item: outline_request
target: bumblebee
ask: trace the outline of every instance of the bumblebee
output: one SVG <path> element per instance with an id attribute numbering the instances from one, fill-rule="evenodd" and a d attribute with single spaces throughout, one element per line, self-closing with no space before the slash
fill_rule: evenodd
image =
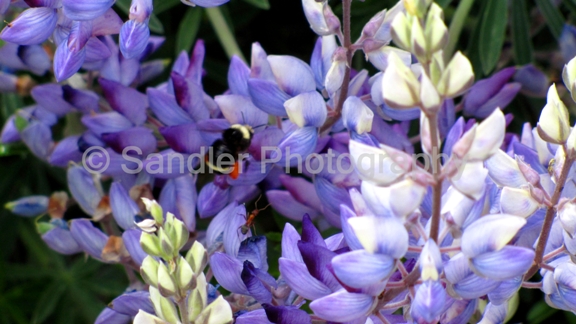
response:
<path id="1" fill-rule="evenodd" d="M 240 154 L 246 152 L 250 145 L 254 132 L 254 130 L 248 125 L 235 124 L 223 131 L 222 138 L 215 141 L 211 146 L 207 155 L 205 155 L 205 163 L 215 172 L 223 174 L 228 174 L 234 179 L 238 178 L 240 170 Z"/>

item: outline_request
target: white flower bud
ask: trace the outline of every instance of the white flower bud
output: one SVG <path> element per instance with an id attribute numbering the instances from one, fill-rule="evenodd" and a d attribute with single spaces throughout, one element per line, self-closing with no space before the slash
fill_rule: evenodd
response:
<path id="1" fill-rule="evenodd" d="M 467 90 L 474 82 L 474 75 L 471 63 L 459 50 L 454 56 L 446 68 L 443 72 L 437 85 L 438 92 L 442 95 L 447 98 L 455 97 Z"/>
<path id="2" fill-rule="evenodd" d="M 555 86 L 554 84 L 550 86 L 547 97 L 547 102 L 541 113 L 537 127 L 538 133 L 542 139 L 549 143 L 562 144 L 566 142 L 570 133 L 570 129 L 568 111 L 566 107 L 559 97 Z"/>

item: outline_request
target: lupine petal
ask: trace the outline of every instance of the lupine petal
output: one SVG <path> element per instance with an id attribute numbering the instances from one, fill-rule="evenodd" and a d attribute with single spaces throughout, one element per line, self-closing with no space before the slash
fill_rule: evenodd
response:
<path id="1" fill-rule="evenodd" d="M 42 235 L 42 238 L 47 245 L 52 249 L 58 253 L 68 255 L 77 253 L 83 250 L 78 244 L 74 238 L 69 230 L 58 227 L 55 227 Z"/>
<path id="2" fill-rule="evenodd" d="M 280 89 L 276 83 L 270 81 L 252 78 L 248 80 L 248 89 L 251 98 L 255 106 L 267 113 L 273 115 L 283 117 L 287 116 L 284 106 L 284 102 L 291 98 L 290 96 Z"/>
<path id="3" fill-rule="evenodd" d="M 294 226 L 289 223 L 286 223 L 282 235 L 281 247 L 282 249 L 282 257 L 291 260 L 296 261 L 303 262 L 302 257 L 298 248 L 297 243 L 301 238 Z"/>
<path id="4" fill-rule="evenodd" d="M 294 260 L 290 260 L 282 257 L 279 260 L 279 269 L 283 278 L 293 290 L 295 292 L 299 295 L 307 299 L 314 300 L 330 294 L 332 291 L 324 284 L 310 275 L 305 264 Z"/>
<path id="5" fill-rule="evenodd" d="M 100 136 L 104 133 L 112 133 L 117 132 L 131 128 L 133 126 L 131 122 L 122 115 L 116 112 L 107 112 L 103 113 L 94 115 L 87 115 L 83 116 L 81 120 L 84 125 L 90 130 L 94 133 Z"/>
<path id="6" fill-rule="evenodd" d="M 232 124 L 250 125 L 254 127 L 268 124 L 268 115 L 259 109 L 251 102 L 250 97 L 247 97 L 239 95 L 221 95 L 214 98 L 225 118 Z"/>
<path id="7" fill-rule="evenodd" d="M 106 99 L 110 104 L 112 108 L 122 114 L 129 120 L 136 125 L 142 125 L 146 119 L 146 108 L 148 105 L 147 97 L 135 89 L 127 87 L 115 81 L 100 78 L 99 83 L 102 87 Z"/>
<path id="8" fill-rule="evenodd" d="M 312 322 L 310 316 L 303 310 L 296 308 L 296 306 L 274 306 L 267 304 L 262 304 L 263 307 L 266 313 L 268 320 L 274 323 L 281 324 L 289 324 L 293 323 L 306 324 L 311 324 Z"/>
<path id="9" fill-rule="evenodd" d="M 342 290 L 322 298 L 314 300 L 310 305 L 310 307 L 314 312 L 317 315 L 323 319 L 336 322 L 345 322 L 354 320 L 367 314 L 372 309 L 374 301 L 373 297 L 364 294 L 350 293 L 344 290 Z"/>
<path id="10" fill-rule="evenodd" d="M 118 182 L 115 182 L 111 184 L 109 196 L 110 198 L 110 205 L 114 218 L 120 227 L 127 229 L 135 227 L 134 218 L 140 211 L 135 201 L 131 199 L 126 189 Z"/>
<path id="11" fill-rule="evenodd" d="M 506 123 L 504 116 L 501 110 L 497 108 L 490 116 L 480 123 L 476 130 L 476 134 L 473 142 L 466 156 L 470 160 L 479 160 L 483 161 L 498 152 L 504 138 Z"/>
<path id="12" fill-rule="evenodd" d="M 480 118 L 486 117 L 491 111 L 484 116 L 476 115 L 477 111 L 497 95 L 502 89 L 508 81 L 514 74 L 516 69 L 515 67 L 508 67 L 494 74 L 489 78 L 478 81 L 471 87 L 464 100 L 464 113 L 469 116 L 476 116 Z M 499 107 L 499 106 L 497 105 L 493 108 Z"/>
<path id="13" fill-rule="evenodd" d="M 516 277 L 525 273 L 532 264 L 535 254 L 533 250 L 520 247 L 510 246 L 506 246 L 501 249 L 502 250 L 481 254 L 471 259 L 471 264 L 476 273 L 485 277 L 496 280 L 507 280 Z"/>
<path id="14" fill-rule="evenodd" d="M 282 184 L 297 201 L 305 205 L 315 209 L 320 210 L 322 203 L 315 190 L 314 185 L 305 179 L 300 177 L 292 177 L 287 175 L 281 174 L 279 179 Z"/>
<path id="15" fill-rule="evenodd" d="M 99 110 L 99 104 L 98 106 L 99 97 L 97 94 L 89 90 L 77 89 L 73 88 L 67 84 L 62 87 L 62 96 L 66 102 L 70 103 L 74 107 L 85 113 L 98 112 Z"/>
<path id="16" fill-rule="evenodd" d="M 515 160 L 503 151 L 500 150 L 490 158 L 485 161 L 485 165 L 489 172 L 489 176 L 494 182 L 500 186 L 504 186 L 508 187 L 517 188 L 528 183 L 519 168 Z"/>
<path id="17" fill-rule="evenodd" d="M 220 285 L 230 292 L 249 295 L 249 293 L 241 278 L 241 273 L 243 269 L 243 266 L 241 262 L 228 254 L 220 252 L 215 252 L 210 259 L 210 265 L 215 277 Z"/>
<path id="18" fill-rule="evenodd" d="M 488 294 L 488 297 L 491 303 L 495 305 L 499 305 L 504 303 L 508 301 L 520 288 L 522 283 L 522 275 L 514 278 L 503 281 L 498 287 Z"/>
<path id="19" fill-rule="evenodd" d="M 32 45 L 30 46 L 24 46 L 20 47 L 18 51 L 18 55 L 22 61 L 28 68 L 33 73 L 37 75 L 45 75 L 46 71 L 50 69 L 51 65 L 50 59 L 47 54 L 43 47 L 39 45 Z"/>
<path id="20" fill-rule="evenodd" d="M 98 260 L 102 260 L 102 252 L 109 238 L 100 230 L 93 226 L 89 219 L 76 219 L 71 221 L 70 230 L 73 237 L 80 247 L 87 253 Z"/>
<path id="21" fill-rule="evenodd" d="M 64 14 L 69 18 L 73 20 L 91 20 L 96 18 L 102 15 L 107 12 L 110 7 L 114 4 L 114 0 L 62 0 L 63 10 L 64 8 Z"/>
<path id="22" fill-rule="evenodd" d="M 559 293 L 564 303 L 572 309 L 576 308 L 576 282 L 575 278 L 576 270 L 576 265 L 570 262 L 564 262 L 558 265 L 554 271 L 554 280 L 557 284 Z"/>
<path id="23" fill-rule="evenodd" d="M 144 127 L 135 127 L 120 132 L 112 133 L 103 133 L 101 137 L 103 141 L 111 147 L 115 151 L 120 154 L 124 153 L 125 149 L 139 149 L 138 155 L 146 156 L 155 151 L 157 146 L 156 143 L 156 139 L 153 134 L 151 129 Z"/>
<path id="24" fill-rule="evenodd" d="M 69 78 L 79 70 L 84 62 L 86 55 L 86 47 L 74 52 L 69 49 L 66 42 L 62 42 L 57 48 L 54 57 L 54 73 L 58 82 L 65 80 Z"/>
<path id="25" fill-rule="evenodd" d="M 266 271 L 268 271 L 267 254 L 267 241 L 265 236 L 251 236 L 243 241 L 240 245 L 238 252 L 237 258 L 241 261 L 248 261 L 257 268 L 264 274 L 258 273 L 255 274 L 262 280 L 269 278 L 264 281 L 268 281 L 271 286 L 276 286 L 276 282 L 272 277 L 271 281 L 269 275 Z"/>
<path id="26" fill-rule="evenodd" d="M 229 189 L 221 189 L 212 182 L 205 185 L 200 191 L 198 198 L 198 212 L 200 217 L 203 218 L 209 217 L 215 215 L 220 211 L 228 204 L 229 196 Z"/>
<path id="27" fill-rule="evenodd" d="M 224 232 L 223 237 L 224 251 L 228 254 L 237 258 L 241 242 L 251 235 L 250 230 L 246 234 L 242 234 L 240 227 L 245 224 L 246 220 L 246 207 L 242 204 L 237 206 L 232 210 L 228 216 L 228 220 Z"/>
<path id="28" fill-rule="evenodd" d="M 243 269 L 241 273 L 241 278 L 247 289 L 250 295 L 256 299 L 260 303 L 267 303 L 271 302 L 272 298 L 272 294 L 256 276 L 254 272 L 256 271 L 253 264 L 248 261 L 244 261 L 243 265 Z"/>
<path id="29" fill-rule="evenodd" d="M 132 320 L 130 316 L 123 314 L 117 312 L 107 307 L 99 314 L 95 321 L 95 324 L 126 324 L 130 322 Z"/>
<path id="30" fill-rule="evenodd" d="M 367 106 L 363 102 L 360 98 L 353 96 L 347 98 L 344 104 L 342 113 L 344 125 L 350 130 L 352 130 L 359 134 L 362 134 L 366 132 L 370 132 L 372 129 L 372 123 L 374 116 L 373 111 Z"/>
<path id="31" fill-rule="evenodd" d="M 234 55 L 231 59 L 227 78 L 229 87 L 232 93 L 236 95 L 250 96 L 247 83 L 250 75 L 250 69 L 238 56 Z"/>
<path id="32" fill-rule="evenodd" d="M 307 268 L 312 276 L 319 280 L 327 286 L 333 291 L 339 289 L 340 285 L 332 273 L 328 268 L 332 259 L 337 254 L 325 248 L 308 242 L 299 241 L 298 246 L 304 262 L 306 264 Z"/>
<path id="33" fill-rule="evenodd" d="M 63 98 L 64 93 L 62 87 L 56 84 L 45 84 L 37 86 L 32 89 L 31 94 L 35 101 L 41 106 L 45 109 L 59 116 L 63 116 L 71 111 L 75 108 Z"/>
<path id="34" fill-rule="evenodd" d="M 175 72 L 171 73 L 171 80 L 174 86 L 174 91 L 177 102 L 196 122 L 208 118 L 209 113 L 203 100 L 204 94 L 201 86 L 187 79 L 183 76 Z"/>
<path id="35" fill-rule="evenodd" d="M 206 232 L 206 244 L 208 249 L 210 250 L 219 243 L 223 243 L 223 234 L 227 226 L 228 222 L 229 216 L 238 205 L 235 201 L 229 204 L 218 213 L 210 223 Z"/>
<path id="36" fill-rule="evenodd" d="M 415 298 L 412 303 L 411 312 L 412 317 L 418 322 L 424 322 L 431 323 L 436 321 L 444 311 L 444 308 L 446 296 L 446 292 L 441 282 L 429 280 L 417 287 Z"/>
<path id="37" fill-rule="evenodd" d="M 388 156 L 382 149 L 366 145 L 352 140 L 349 144 L 351 159 L 361 179 L 374 182 L 380 185 L 389 185 L 395 181 L 404 174 L 400 168 L 393 159 Z"/>
<path id="38" fill-rule="evenodd" d="M 539 208 L 539 204 L 531 195 L 530 190 L 512 188 L 508 187 L 503 187 L 500 198 L 500 207 L 502 212 L 509 214 L 523 217 L 527 217 L 531 215 Z"/>
<path id="39" fill-rule="evenodd" d="M 269 55 L 267 59 L 278 84 L 282 90 L 291 96 L 295 96 L 301 93 L 311 91 L 315 91 L 316 87 L 313 73 L 310 67 L 304 62 L 296 57 L 284 55 L 285 56 Z"/>
<path id="40" fill-rule="evenodd" d="M 84 67 L 87 69 L 100 69 L 104 64 L 103 60 L 111 57 L 112 53 L 106 44 L 99 39 L 95 37 L 90 37 L 87 42 L 85 48 L 86 53 L 84 61 Z M 89 63 L 93 63 L 95 67 L 90 68 L 86 67 Z M 102 76 L 106 76 L 103 73 Z"/>
<path id="41" fill-rule="evenodd" d="M 302 219 L 302 241 L 305 242 L 311 243 L 318 246 L 327 248 L 326 244 L 319 231 L 314 225 L 309 215 L 305 214 Z"/>
<path id="42" fill-rule="evenodd" d="M 235 323 L 238 324 L 271 324 L 271 323 L 268 319 L 264 309 L 258 309 L 240 315 L 235 319 Z"/>
<path id="43" fill-rule="evenodd" d="M 165 92 L 152 88 L 148 88 L 147 91 L 148 99 L 151 109 L 161 122 L 168 126 L 191 123 L 193 121 L 177 103 L 175 97 Z"/>
<path id="44" fill-rule="evenodd" d="M 21 45 L 30 45 L 39 44 L 47 40 L 52 33 L 58 20 L 57 10 L 53 8 L 45 7 L 27 9 L 23 12 L 13 21 L 4 28 L 0 34 L 0 38 L 5 41 Z"/>
<path id="45" fill-rule="evenodd" d="M 398 259 L 404 256 L 408 248 L 408 233 L 401 222 L 394 218 L 387 218 L 366 216 L 347 219 L 365 250 L 371 253 L 378 252 Z"/>
<path id="46" fill-rule="evenodd" d="M 88 40 L 92 35 L 92 21 L 73 21 L 71 29 L 70 34 L 68 38 L 67 45 L 71 52 L 76 52 L 81 50 L 86 44 Z"/>
<path id="47" fill-rule="evenodd" d="M 140 244 L 140 239 L 142 231 L 138 229 L 129 229 L 124 231 L 122 235 L 123 242 L 126 249 L 129 253 L 132 259 L 137 265 L 141 265 L 144 259 L 147 255 L 142 248 Z"/>
<path id="48" fill-rule="evenodd" d="M 318 139 L 318 131 L 316 127 L 303 127 L 295 130 L 285 135 L 278 145 L 278 151 L 273 151 L 271 155 L 271 160 L 276 162 L 280 167 L 291 166 L 302 166 L 302 159 L 313 152 L 316 146 Z"/>
<path id="49" fill-rule="evenodd" d="M 440 323 L 451 324 L 458 324 L 467 323 L 477 308 L 478 300 L 477 299 L 473 300 L 456 300 L 442 315 L 440 319 Z"/>
<path id="50" fill-rule="evenodd" d="M 290 219 L 300 221 L 305 214 L 309 214 L 313 218 L 320 214 L 318 211 L 299 202 L 287 191 L 281 190 L 270 190 L 266 192 L 267 199 L 271 205 L 273 209 L 282 215 Z"/>
<path id="51" fill-rule="evenodd" d="M 136 291 L 134 292 L 126 293 L 121 295 L 116 298 L 110 303 L 109 307 L 119 313 L 131 316 L 136 316 L 136 315 L 140 309 L 149 313 L 154 313 L 154 309 L 151 301 L 149 292 L 145 291 Z"/>
<path id="52" fill-rule="evenodd" d="M 340 211 L 342 231 L 348 246 L 353 250 L 358 250 L 363 248 L 361 244 L 349 223 L 348 220 L 357 216 L 355 212 L 351 210 L 347 205 L 341 205 Z"/>
<path id="53" fill-rule="evenodd" d="M 474 274 L 470 274 L 469 276 L 455 284 L 453 286 L 454 291 L 461 297 L 465 299 L 473 299 L 478 298 L 487 294 L 497 288 L 501 281 L 498 281 L 480 277 Z"/>
<path id="54" fill-rule="evenodd" d="M 13 213 L 20 216 L 29 217 L 35 217 L 44 214 L 48 211 L 49 203 L 49 197 L 45 196 L 37 195 L 35 196 L 29 196 L 21 198 L 15 201 L 10 202 L 5 205 L 5 208 L 9 209 Z"/>
<path id="55" fill-rule="evenodd" d="M 308 126 L 319 127 L 323 125 L 327 117 L 327 110 L 325 102 L 322 96 L 316 91 L 310 92 L 303 92 L 285 102 L 284 106 L 291 121 L 300 127 L 306 127 Z"/>
<path id="56" fill-rule="evenodd" d="M 90 173 L 80 166 L 73 166 L 68 169 L 67 173 L 68 187 L 73 197 L 82 209 L 85 212 L 89 215 L 93 215 L 102 197 L 96 188 L 92 177 Z"/>
<path id="57" fill-rule="evenodd" d="M 119 41 L 120 49 L 124 57 L 128 59 L 136 57 L 140 55 L 145 49 L 148 44 L 150 33 L 147 23 L 143 22 L 139 22 L 135 20 L 130 20 L 124 23 L 120 31 L 120 39 Z"/>
<path id="58" fill-rule="evenodd" d="M 525 219 L 520 217 L 504 214 L 497 214 L 484 216 L 479 219 L 466 228 L 463 234 L 462 241 L 462 252 L 468 257 L 473 258 L 483 253 L 498 251 L 506 245 L 526 223 Z"/>
<path id="59" fill-rule="evenodd" d="M 362 181 L 362 191 L 364 199 L 373 212 L 379 212 L 385 215 L 389 213 L 397 217 L 405 217 L 412 213 L 421 203 L 426 193 L 426 188 L 416 183 L 411 178 L 397 183 L 389 187 L 379 187 L 367 181 Z"/>
<path id="60" fill-rule="evenodd" d="M 508 304 L 497 305 L 490 303 L 486 306 L 481 322 L 480 320 L 479 324 L 487 324 L 504 323 L 507 316 L 508 310 Z"/>
<path id="61" fill-rule="evenodd" d="M 387 255 L 375 254 L 371 254 L 364 250 L 358 250 L 338 255 L 332 259 L 332 265 L 335 273 L 339 280 L 348 286 L 355 288 L 363 288 L 380 282 L 388 278 L 392 273 L 395 267 L 395 260 Z"/>

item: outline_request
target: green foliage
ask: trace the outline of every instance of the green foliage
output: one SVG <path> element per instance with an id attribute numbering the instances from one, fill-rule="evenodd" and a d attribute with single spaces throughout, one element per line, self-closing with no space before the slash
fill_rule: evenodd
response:
<path id="1" fill-rule="evenodd" d="M 190 51 L 195 40 L 202 20 L 203 9 L 199 7 L 188 7 L 184 16 L 178 27 L 178 30 L 176 38 L 176 42 L 175 55 L 178 55 L 182 50 L 186 51 Z"/>
<path id="2" fill-rule="evenodd" d="M 515 59 L 516 64 L 526 64 L 532 62 L 533 58 L 533 52 L 531 40 L 529 32 L 529 20 L 526 2 L 524 1 L 511 1 L 511 27 L 512 41 Z"/>
<path id="3" fill-rule="evenodd" d="M 564 22 L 564 18 L 558 8 L 554 6 L 551 0 L 535 0 L 538 8 L 542 14 L 551 32 L 554 37 L 559 38 L 562 31 Z"/>
<path id="4" fill-rule="evenodd" d="M 492 71 L 498 62 L 502 49 L 507 23 L 507 2 L 499 0 L 487 0 L 485 8 L 482 14 L 482 20 L 480 26 L 479 44 L 480 58 L 482 69 L 485 75 Z"/>

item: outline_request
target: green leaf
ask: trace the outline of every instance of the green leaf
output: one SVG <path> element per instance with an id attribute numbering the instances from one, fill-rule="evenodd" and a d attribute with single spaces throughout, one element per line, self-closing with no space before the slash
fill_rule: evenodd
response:
<path id="1" fill-rule="evenodd" d="M 164 34 L 164 28 L 160 20 L 159 20 L 155 14 L 151 14 L 149 22 L 149 27 L 150 31 L 159 34 Z"/>
<path id="2" fill-rule="evenodd" d="M 441 7 L 444 9 L 450 5 L 450 3 L 454 0 L 436 0 L 435 2 Z"/>
<path id="3" fill-rule="evenodd" d="M 254 6 L 255 7 L 262 9 L 267 10 L 270 8 L 270 5 L 268 0 L 243 0 L 246 2 Z"/>
<path id="4" fill-rule="evenodd" d="M 150 31 L 158 34 L 162 34 L 164 33 L 164 29 L 162 24 L 159 19 L 158 19 L 154 13 L 152 13 L 150 17 L 149 23 L 149 27 Z M 131 0 L 119 0 L 116 2 L 116 6 L 123 12 L 127 14 L 129 14 L 131 4 Z"/>
<path id="5" fill-rule="evenodd" d="M 21 143 L 16 143 L 12 144 L 0 144 L 0 157 L 19 155 L 28 153 L 29 151 L 27 147 Z"/>
<path id="6" fill-rule="evenodd" d="M 564 18 L 558 8 L 554 6 L 551 0 L 535 0 L 538 7 L 543 16 L 546 21 L 552 35 L 558 39 L 562 31 L 564 22 Z"/>
<path id="7" fill-rule="evenodd" d="M 529 21 L 527 9 L 525 1 L 520 1 L 516 0 L 511 2 L 511 28 L 513 49 L 515 58 L 516 64 L 521 65 L 527 64 L 531 62 L 533 58 L 533 50 L 529 30 Z"/>
<path id="8" fill-rule="evenodd" d="M 202 20 L 202 8 L 198 7 L 188 7 L 186 12 L 184 16 L 179 25 L 178 30 L 176 37 L 176 56 L 183 50 L 188 52 L 190 51 L 195 40 Z"/>
<path id="9" fill-rule="evenodd" d="M 544 301 L 540 301 L 532 306 L 528 313 L 526 318 L 529 323 L 536 324 L 543 322 L 559 310 L 549 307 Z"/>
<path id="10" fill-rule="evenodd" d="M 65 290 L 65 285 L 61 282 L 55 281 L 57 282 L 52 283 L 49 287 L 45 289 L 36 305 L 33 315 L 32 320 L 33 323 L 41 323 L 45 321 L 49 315 L 53 312 L 62 296 Z"/>
<path id="11" fill-rule="evenodd" d="M 205 11 L 221 44 L 229 58 L 232 58 L 232 56 L 237 55 L 242 61 L 247 62 L 243 55 L 236 40 L 233 32 L 231 27 L 226 20 L 224 16 L 220 7 L 212 7 L 210 8 L 206 8 Z"/>
<path id="12" fill-rule="evenodd" d="M 568 9 L 573 17 L 575 17 L 576 15 L 576 0 L 566 0 L 562 2 Z"/>
<path id="13" fill-rule="evenodd" d="M 499 60 L 505 36 L 507 20 L 507 2 L 500 0 L 487 0 L 486 7 L 483 13 L 480 29 L 479 48 L 480 60 L 484 74 L 487 74 L 493 70 Z"/>
<path id="14" fill-rule="evenodd" d="M 448 43 L 444 50 L 444 57 L 446 61 L 450 60 L 454 52 L 460 36 L 464 24 L 469 17 L 469 13 L 475 0 L 462 0 L 459 4 L 453 17 L 450 23 L 449 32 Z"/>
<path id="15" fill-rule="evenodd" d="M 14 119 L 14 122 L 16 127 L 19 132 L 23 131 L 26 126 L 28 126 L 28 122 L 27 119 L 19 115 L 16 115 Z"/>
<path id="16" fill-rule="evenodd" d="M 170 9 L 179 4 L 181 4 L 181 0 L 154 0 L 153 5 L 153 12 L 157 15 L 158 15 L 163 12 Z"/>

